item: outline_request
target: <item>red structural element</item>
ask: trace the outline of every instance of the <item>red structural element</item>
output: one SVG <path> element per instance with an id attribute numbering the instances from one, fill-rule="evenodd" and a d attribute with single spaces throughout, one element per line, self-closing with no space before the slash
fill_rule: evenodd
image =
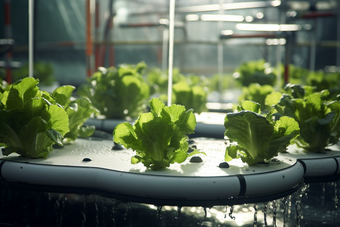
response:
<path id="1" fill-rule="evenodd" d="M 289 79 L 289 64 L 286 64 L 284 67 L 284 84 L 286 85 L 288 83 Z"/>
<path id="2" fill-rule="evenodd" d="M 95 48 L 95 68 L 96 70 L 99 66 L 103 66 L 103 64 L 100 53 L 101 53 L 101 51 L 100 44 L 98 44 L 99 40 L 99 36 L 100 20 L 99 16 L 100 14 L 100 5 L 99 0 L 96 0 L 95 5 L 95 37 L 96 41 Z"/>
<path id="3" fill-rule="evenodd" d="M 333 12 L 309 12 L 311 13 L 306 13 L 302 14 L 302 16 L 301 17 L 305 19 L 311 18 L 326 17 L 331 17 L 337 15 Z"/>
<path id="4" fill-rule="evenodd" d="M 109 16 L 106 23 L 104 31 L 103 42 L 102 49 L 101 47 L 101 52 L 103 67 L 105 62 L 106 57 L 106 53 L 107 47 L 109 52 L 108 56 L 109 56 L 108 62 L 109 66 L 114 66 L 114 50 L 112 42 L 111 45 L 109 42 L 112 37 L 111 36 L 113 25 L 113 19 L 114 15 L 113 10 L 113 0 L 110 0 L 108 10 L 109 8 Z"/>
<path id="5" fill-rule="evenodd" d="M 275 38 L 278 36 L 274 34 L 263 33 L 259 33 L 261 34 L 236 34 L 230 35 L 230 38 Z"/>

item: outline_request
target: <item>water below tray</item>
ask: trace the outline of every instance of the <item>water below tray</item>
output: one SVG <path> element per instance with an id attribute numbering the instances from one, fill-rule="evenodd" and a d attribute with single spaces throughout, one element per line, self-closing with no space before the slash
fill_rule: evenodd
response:
<path id="1" fill-rule="evenodd" d="M 0 226 L 7 226 L 79 226 L 88 227 L 99 226 L 124 227 L 159 226 L 169 227 L 174 226 L 182 227 L 197 226 L 233 226 L 339 226 L 340 212 L 338 208 L 339 188 L 339 182 L 311 184 L 304 185 L 299 191 L 289 196 L 273 201 L 269 201 L 265 203 L 228 206 L 202 207 L 180 207 L 170 206 L 158 207 L 153 205 L 124 202 L 94 194 L 83 195 L 77 194 L 52 193 L 30 190 L 29 188 L 2 182 L 0 186 L 1 199 L 0 208 Z"/>

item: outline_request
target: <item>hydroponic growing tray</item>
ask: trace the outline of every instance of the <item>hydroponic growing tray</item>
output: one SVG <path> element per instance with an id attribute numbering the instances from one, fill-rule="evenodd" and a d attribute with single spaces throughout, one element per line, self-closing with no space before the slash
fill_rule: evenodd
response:
<path id="1" fill-rule="evenodd" d="M 331 146 L 325 151 L 315 153 L 309 152 L 304 151 L 303 149 L 299 148 L 295 145 L 290 145 L 286 153 L 281 154 L 281 156 L 289 158 L 297 159 L 303 165 L 305 170 L 304 177 L 304 181 L 307 183 L 318 182 L 335 181 L 340 179 L 340 149 L 339 145 L 335 145 Z"/>
<path id="2" fill-rule="evenodd" d="M 278 156 L 268 164 L 260 164 L 249 166 L 237 160 L 229 162 L 229 168 L 220 168 L 219 164 L 224 161 L 224 142 L 204 139 L 194 141 L 197 148 L 204 151 L 207 155 L 199 155 L 204 162 L 198 163 L 193 163 L 188 160 L 181 164 L 173 164 L 167 169 L 153 171 L 148 169 L 141 164 L 131 165 L 130 160 L 135 153 L 130 149 L 112 150 L 113 141 L 107 140 L 92 140 L 78 139 L 73 144 L 67 145 L 60 149 L 55 149 L 47 159 L 29 159 L 13 155 L 0 158 L 0 174 L 1 180 L 30 187 L 42 187 L 46 190 L 61 190 L 65 193 L 75 191 L 79 192 L 102 193 L 127 201 L 149 203 L 158 205 L 201 206 L 227 205 L 266 201 L 277 199 L 292 193 L 299 188 L 304 172 L 302 164 L 295 159 Z"/>

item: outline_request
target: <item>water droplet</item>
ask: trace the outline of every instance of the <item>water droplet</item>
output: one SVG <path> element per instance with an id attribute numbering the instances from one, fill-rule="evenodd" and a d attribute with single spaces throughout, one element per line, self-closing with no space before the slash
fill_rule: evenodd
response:
<path id="1" fill-rule="evenodd" d="M 95 214 L 96 226 L 99 226 L 99 211 L 98 204 L 99 206 L 98 201 L 96 198 L 96 201 L 94 201 Z M 100 204 L 100 201 L 99 202 Z"/>
<path id="2" fill-rule="evenodd" d="M 130 206 L 128 202 L 126 204 L 126 209 L 124 215 L 124 220 L 127 220 L 128 214 L 130 210 Z"/>
<path id="3" fill-rule="evenodd" d="M 283 227 L 285 227 L 286 223 L 287 209 L 288 197 L 283 197 L 281 200 L 283 204 Z"/>
<path id="4" fill-rule="evenodd" d="M 226 211 L 224 217 L 225 220 L 227 217 L 228 206 L 226 204 Z"/>
<path id="5" fill-rule="evenodd" d="M 325 197 L 326 187 L 325 183 L 322 183 L 322 187 L 321 202 L 321 206 L 324 206 L 325 201 Z"/>
<path id="6" fill-rule="evenodd" d="M 113 226 L 115 226 L 115 216 L 117 205 L 115 200 L 113 199 L 112 198 L 112 203 L 111 214 L 112 218 Z"/>
<path id="7" fill-rule="evenodd" d="M 181 211 L 182 207 L 180 206 L 178 206 L 176 214 L 175 219 L 178 219 L 180 217 L 181 213 Z"/>
<path id="8" fill-rule="evenodd" d="M 204 218 L 208 217 L 207 216 L 207 208 L 205 207 L 203 207 L 204 211 Z"/>
<path id="9" fill-rule="evenodd" d="M 264 208 L 263 207 L 264 218 L 264 222 L 265 226 L 269 226 L 267 224 L 267 208 L 268 204 L 266 201 L 264 204 L 263 202 Z"/>
<path id="10" fill-rule="evenodd" d="M 229 217 L 233 220 L 235 220 L 235 216 L 233 216 L 233 211 L 234 207 L 232 206 L 231 205 L 229 213 Z"/>
<path id="11" fill-rule="evenodd" d="M 276 225 L 276 221 L 277 207 L 277 203 L 274 199 L 274 201 L 272 201 L 272 205 L 273 215 L 273 227 L 274 227 L 278 226 Z"/>
<path id="12" fill-rule="evenodd" d="M 257 219 L 257 204 L 256 204 L 252 207 L 254 207 L 254 221 L 253 226 L 256 227 L 258 222 Z"/>
<path id="13" fill-rule="evenodd" d="M 300 226 L 302 217 L 301 208 L 301 188 L 296 192 L 295 193 L 295 199 L 296 199 L 295 203 L 296 219 L 296 226 Z"/>
<path id="14" fill-rule="evenodd" d="M 158 219 L 162 219 L 161 213 L 162 207 L 163 206 L 157 206 L 157 212 L 156 216 Z"/>
<path id="15" fill-rule="evenodd" d="M 333 217 L 334 222 L 334 226 L 340 226 L 339 213 L 339 189 L 338 189 L 340 181 L 335 181 L 334 184 L 334 219 Z"/>
<path id="16" fill-rule="evenodd" d="M 86 223 L 86 213 L 87 207 L 88 195 L 85 195 L 84 198 L 83 209 L 82 213 L 83 217 L 82 223 L 82 227 L 84 227 Z"/>

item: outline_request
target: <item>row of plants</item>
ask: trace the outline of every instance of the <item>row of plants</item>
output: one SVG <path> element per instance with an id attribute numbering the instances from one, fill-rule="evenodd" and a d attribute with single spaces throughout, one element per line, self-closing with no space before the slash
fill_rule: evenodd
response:
<path id="1" fill-rule="evenodd" d="M 275 90 L 274 87 L 276 83 L 277 72 L 277 68 L 274 68 L 263 60 L 259 60 L 257 61 L 250 61 L 240 65 L 235 71 L 234 75 L 235 79 L 241 86 L 242 92 L 239 98 L 239 104 L 246 100 L 252 100 L 261 104 L 262 110 L 269 109 L 269 106 L 264 105 L 266 96 Z M 289 82 L 293 84 L 299 84 L 313 87 L 315 91 L 321 91 L 327 89 L 329 92 L 329 98 L 334 100 L 340 92 L 340 72 L 327 73 L 321 70 L 314 72 L 312 72 L 304 68 L 295 66 L 291 64 L 289 67 Z M 280 64 L 280 70 L 282 74 L 284 71 L 284 66 Z"/>
<path id="2" fill-rule="evenodd" d="M 335 100 L 331 99 L 328 89 L 316 93 L 311 86 L 306 86 L 289 84 L 284 88 L 285 93 L 273 92 L 266 96 L 266 104 L 272 106 L 268 112 L 263 113 L 260 104 L 250 100 L 244 102 L 238 106 L 235 112 L 226 114 L 224 122 L 225 132 L 228 142 L 224 157 L 227 162 L 237 158 L 250 165 L 267 162 L 281 152 L 285 152 L 289 145 L 294 144 L 308 152 L 324 152 L 328 146 L 338 143 L 340 135 L 340 94 Z M 154 99 L 150 101 L 151 113 L 141 115 L 133 125 L 126 123 L 118 124 L 113 133 L 114 141 L 136 151 L 137 155 L 132 157 L 131 162 L 135 163 L 142 162 L 145 166 L 153 169 L 164 168 L 175 162 L 181 163 L 185 161 L 187 156 L 188 144 L 182 135 L 193 133 L 196 123 L 194 115 L 189 118 L 187 114 L 183 114 L 182 119 L 169 116 L 170 112 L 172 115 L 176 111 L 170 111 L 169 107 L 165 107 L 161 101 Z M 181 128 L 181 126 L 176 126 L 176 121 L 184 126 L 185 130 L 175 144 L 172 137 L 176 127 Z M 173 106 L 170 108 L 182 108 L 181 114 L 185 112 L 184 107 Z M 177 154 L 182 158 L 176 158 Z"/>
<path id="3" fill-rule="evenodd" d="M 154 98 L 149 101 L 150 107 L 149 111 L 137 109 L 146 106 L 145 100 L 150 96 L 150 86 L 143 79 L 142 75 L 147 68 L 144 62 L 134 65 L 122 65 L 117 68 L 101 68 L 83 85 L 76 91 L 81 97 L 77 99 L 73 98 L 74 86 L 61 86 L 52 93 L 39 90 L 39 80 L 31 78 L 26 78 L 8 86 L 3 86 L 0 91 L 0 146 L 4 146 L 3 155 L 17 153 L 23 156 L 34 158 L 46 158 L 52 150 L 52 145 L 73 141 L 80 135 L 90 135 L 95 129 L 81 126 L 91 115 L 107 113 L 114 118 L 123 118 L 130 114 L 138 120 L 132 125 L 126 122 L 118 125 L 113 132 L 114 141 L 134 150 L 138 153 L 130 159 L 132 163 L 142 162 L 146 167 L 154 169 L 165 168 L 175 162 L 180 163 L 184 162 L 188 156 L 188 149 L 187 134 L 194 133 L 196 122 L 194 110 L 183 105 L 174 104 L 168 108 L 160 98 Z M 226 129 L 225 134 L 229 142 L 225 155 L 226 161 L 238 158 L 250 165 L 267 161 L 279 153 L 284 152 L 289 145 L 293 143 L 310 152 L 317 152 L 324 151 L 327 146 L 338 143 L 340 132 L 339 122 L 340 114 L 340 98 L 338 94 L 335 98 L 328 90 L 317 91 L 315 87 L 289 84 L 280 93 L 270 89 L 265 92 L 265 100 L 260 103 L 254 101 L 255 97 L 241 103 L 235 112 L 226 114 L 224 125 Z M 174 91 L 177 84 L 187 83 L 188 79 L 178 72 L 175 77 Z M 204 79 L 192 76 L 192 85 L 205 83 Z M 260 85 L 253 90 L 266 91 Z M 185 100 L 187 96 L 183 93 L 179 96 Z M 269 110 L 263 111 L 262 105 L 267 106 Z M 195 150 L 191 155 L 199 153 Z M 125 100 L 118 99 L 123 96 Z"/>
<path id="4" fill-rule="evenodd" d="M 267 96 L 266 103 L 273 106 L 265 115 L 261 110 L 261 105 L 253 101 L 244 101 L 235 112 L 226 114 L 224 124 L 226 130 L 225 135 L 228 139 L 228 144 L 225 154 L 225 160 L 228 161 L 237 158 L 250 165 L 267 161 L 285 151 L 288 146 L 293 143 L 309 152 L 322 152 L 330 145 L 335 144 L 339 141 L 340 133 L 340 94 L 335 101 L 329 99 L 329 91 L 315 92 L 312 87 L 290 84 L 285 87 L 285 93 L 273 92 Z M 92 114 L 97 113 L 97 109 L 93 108 L 89 99 L 85 98 L 72 99 L 73 86 L 64 86 L 57 88 L 52 94 L 38 89 L 38 80 L 31 78 L 26 78 L 7 87 L 0 95 L 0 146 L 4 146 L 3 155 L 17 153 L 22 156 L 33 158 L 46 158 L 53 149 L 52 144 L 64 145 L 63 143 L 75 140 L 79 135 L 86 136 L 90 135 L 94 129 L 81 127 L 87 118 Z M 168 108 L 160 99 L 154 98 L 149 101 L 150 107 L 150 112 L 140 114 L 134 124 L 125 122 L 118 125 L 113 132 L 114 141 L 137 152 L 131 159 L 132 164 L 142 162 L 147 168 L 156 169 L 169 167 L 173 163 L 182 163 L 191 155 L 203 153 L 196 150 L 188 155 L 188 134 L 194 133 L 196 125 L 196 119 L 192 109 L 186 111 L 185 106 L 174 104 Z"/>
<path id="5" fill-rule="evenodd" d="M 147 70 L 147 66 L 143 61 L 135 65 L 122 64 L 117 67 L 112 67 L 108 68 L 100 67 L 96 73 L 87 79 L 86 83 L 82 84 L 77 90 L 78 95 L 89 98 L 102 115 L 109 119 L 127 119 L 136 118 L 140 114 L 147 111 L 147 101 L 152 97 L 157 97 L 166 102 L 167 98 L 168 84 L 168 75 L 157 68 Z M 207 80 L 203 77 L 192 75 L 183 76 L 178 69 L 174 69 L 173 80 L 172 103 L 180 104 L 186 106 L 187 109 L 193 108 L 197 114 L 206 111 L 207 93 Z"/>

